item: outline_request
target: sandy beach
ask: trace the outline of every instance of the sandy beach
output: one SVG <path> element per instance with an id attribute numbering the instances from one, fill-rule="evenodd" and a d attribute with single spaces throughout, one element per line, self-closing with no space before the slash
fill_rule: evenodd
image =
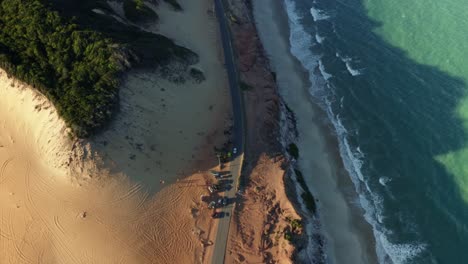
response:
<path id="1" fill-rule="evenodd" d="M 288 19 L 283 9 L 282 3 L 263 0 L 253 2 L 255 17 L 260 36 L 270 59 L 271 65 L 276 74 L 280 93 L 297 118 L 297 128 L 299 132 L 298 144 L 300 151 L 300 158 L 297 165 L 301 170 L 309 187 L 318 200 L 320 221 L 326 240 L 326 254 L 330 263 L 376 263 L 375 244 L 371 228 L 363 218 L 363 211 L 357 204 L 358 198 L 351 181 L 340 160 L 337 143 L 327 123 L 325 114 L 311 101 L 308 92 L 310 85 L 307 74 L 300 64 L 290 53 Z"/>
<path id="2" fill-rule="evenodd" d="M 200 197 L 207 194 L 206 186 L 212 180 L 207 171 L 218 166 L 213 147 L 222 145 L 226 139 L 223 131 L 230 126 L 230 107 L 225 72 L 218 40 L 216 19 L 210 11 L 212 6 L 209 0 L 195 2 L 184 0 L 179 2 L 185 10 L 181 13 L 173 11 L 165 2 L 156 7 L 161 19 L 157 25 L 150 25 L 145 29 L 164 34 L 200 55 L 200 61 L 195 67 L 204 73 L 206 80 L 200 83 L 188 78 L 184 82 L 176 83 L 165 80 L 158 71 L 133 70 L 125 77 L 120 92 L 120 108 L 115 118 L 104 131 L 90 139 L 77 141 L 68 135 L 66 127 L 45 97 L 33 91 L 31 87 L 9 78 L 4 71 L 0 72 L 0 263 L 205 263 L 209 258 L 208 241 L 213 240 L 215 223 L 210 217 L 210 211 Z"/>

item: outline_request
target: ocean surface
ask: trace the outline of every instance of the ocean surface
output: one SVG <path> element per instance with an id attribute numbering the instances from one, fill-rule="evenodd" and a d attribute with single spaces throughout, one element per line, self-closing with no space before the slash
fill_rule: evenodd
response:
<path id="1" fill-rule="evenodd" d="M 310 95 L 326 112 L 338 137 L 341 156 L 359 195 L 359 202 L 366 212 L 365 218 L 372 226 L 377 243 L 376 248 L 380 263 L 468 263 L 468 1 L 459 0 L 283 0 L 289 19 L 291 52 L 309 72 L 311 84 Z"/>

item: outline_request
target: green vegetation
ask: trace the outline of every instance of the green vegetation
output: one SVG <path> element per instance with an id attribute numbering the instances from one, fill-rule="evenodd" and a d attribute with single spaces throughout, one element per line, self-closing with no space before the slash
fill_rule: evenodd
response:
<path id="1" fill-rule="evenodd" d="M 240 82 L 240 87 L 242 91 L 248 91 L 253 90 L 253 87 L 248 84 L 244 82 Z"/>
<path id="2" fill-rule="evenodd" d="M 288 146 L 287 150 L 290 155 L 296 159 L 298 159 L 299 155 L 299 150 L 296 144 L 292 143 Z"/>
<path id="3" fill-rule="evenodd" d="M 178 11 L 182 11 L 182 8 L 180 4 L 175 0 L 163 0 L 167 3 L 171 5 L 174 9 L 174 10 Z"/>
<path id="4" fill-rule="evenodd" d="M 272 71 L 271 73 L 274 81 L 276 84 L 277 80 L 277 76 L 276 72 Z"/>
<path id="5" fill-rule="evenodd" d="M 294 232 L 302 229 L 302 223 L 300 219 L 291 219 L 290 217 L 286 217 L 286 221 L 289 223 L 290 223 L 291 228 L 292 232 Z"/>
<path id="6" fill-rule="evenodd" d="M 284 235 L 284 239 L 291 242 L 293 238 L 292 234 L 288 231 L 285 231 Z"/>
<path id="7" fill-rule="evenodd" d="M 206 79 L 202 71 L 196 68 L 192 68 L 190 69 L 190 73 L 191 77 L 196 81 L 194 82 L 200 83 Z"/>
<path id="8" fill-rule="evenodd" d="M 302 199 L 303 199 L 308 210 L 315 214 L 316 212 L 316 205 L 315 200 L 311 193 L 309 191 L 305 191 L 305 192 L 301 194 Z"/>
<path id="9" fill-rule="evenodd" d="M 126 18 L 133 22 L 138 23 L 143 23 L 152 22 L 158 20 L 158 16 L 157 13 L 150 8 L 141 0 L 124 0 L 123 6 Z"/>
<path id="10" fill-rule="evenodd" d="M 301 197 L 305 203 L 306 206 L 309 211 L 315 214 L 316 212 L 316 204 L 315 199 L 312 194 L 309 190 L 305 182 L 302 172 L 296 169 L 293 171 L 295 171 L 296 177 L 298 182 L 301 186 L 304 191 L 301 195 Z"/>
<path id="11" fill-rule="evenodd" d="M 290 222 L 292 230 L 293 230 L 293 233 L 295 230 L 299 230 L 302 229 L 302 224 L 300 219 L 295 219 Z"/>
<path id="12" fill-rule="evenodd" d="M 125 69 L 130 66 L 151 67 L 167 65 L 174 58 L 185 65 L 191 65 L 198 61 L 197 55 L 186 48 L 175 45 L 173 41 L 163 36 L 143 31 L 133 26 L 122 24 L 110 16 L 99 15 L 91 11 L 95 7 L 112 13 L 112 10 L 104 0 L 50 0 L 0 0 L 0 66 L 10 74 L 36 88 L 51 100 L 57 109 L 59 114 L 76 135 L 81 137 L 89 135 L 109 120 L 118 101 L 119 78 Z M 137 6 L 145 5 L 139 0 L 135 0 Z"/>
<path id="13" fill-rule="evenodd" d="M 111 109 L 117 99 L 118 93 L 118 74 L 123 70 L 118 61 L 119 46 L 98 33 L 80 30 L 76 24 L 62 20 L 58 13 L 49 10 L 38 0 L 5 0 L 0 2 L 0 67 L 4 68 L 7 72 L 32 85 L 49 98 L 55 105 L 59 113 L 77 135 L 85 135 L 90 131 L 94 129 L 111 115 Z"/>

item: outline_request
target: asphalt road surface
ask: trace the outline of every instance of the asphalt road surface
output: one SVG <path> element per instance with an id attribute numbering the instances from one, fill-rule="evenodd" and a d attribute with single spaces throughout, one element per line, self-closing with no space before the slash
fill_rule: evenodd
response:
<path id="1" fill-rule="evenodd" d="M 232 214 L 235 203 L 236 194 L 238 187 L 238 182 L 241 172 L 243 157 L 243 143 L 244 129 L 243 106 L 237 71 L 232 45 L 230 33 L 228 26 L 228 20 L 226 17 L 222 0 L 215 0 L 215 9 L 219 24 L 226 68 L 228 74 L 228 78 L 231 95 L 233 114 L 233 148 L 237 149 L 236 154 L 233 154 L 233 160 L 230 164 L 230 170 L 232 174 L 233 186 L 230 190 L 225 192 L 225 196 L 228 198 L 229 202 L 228 206 L 217 210 L 223 213 L 223 217 L 216 220 L 219 221 L 214 244 L 214 250 L 211 264 L 220 264 L 224 263 L 227 242 Z"/>

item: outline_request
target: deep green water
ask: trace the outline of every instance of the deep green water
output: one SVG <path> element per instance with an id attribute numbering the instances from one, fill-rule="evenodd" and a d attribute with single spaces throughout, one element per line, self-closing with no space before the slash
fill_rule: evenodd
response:
<path id="1" fill-rule="evenodd" d="M 291 51 L 309 71 L 312 84 L 311 94 L 326 110 L 339 139 L 342 158 L 361 196 L 361 204 L 366 210 L 366 219 L 372 224 L 377 242 L 377 251 L 381 263 L 468 263 L 468 33 L 468 2 L 455 0 L 284 0 L 290 21 L 291 37 Z"/>

